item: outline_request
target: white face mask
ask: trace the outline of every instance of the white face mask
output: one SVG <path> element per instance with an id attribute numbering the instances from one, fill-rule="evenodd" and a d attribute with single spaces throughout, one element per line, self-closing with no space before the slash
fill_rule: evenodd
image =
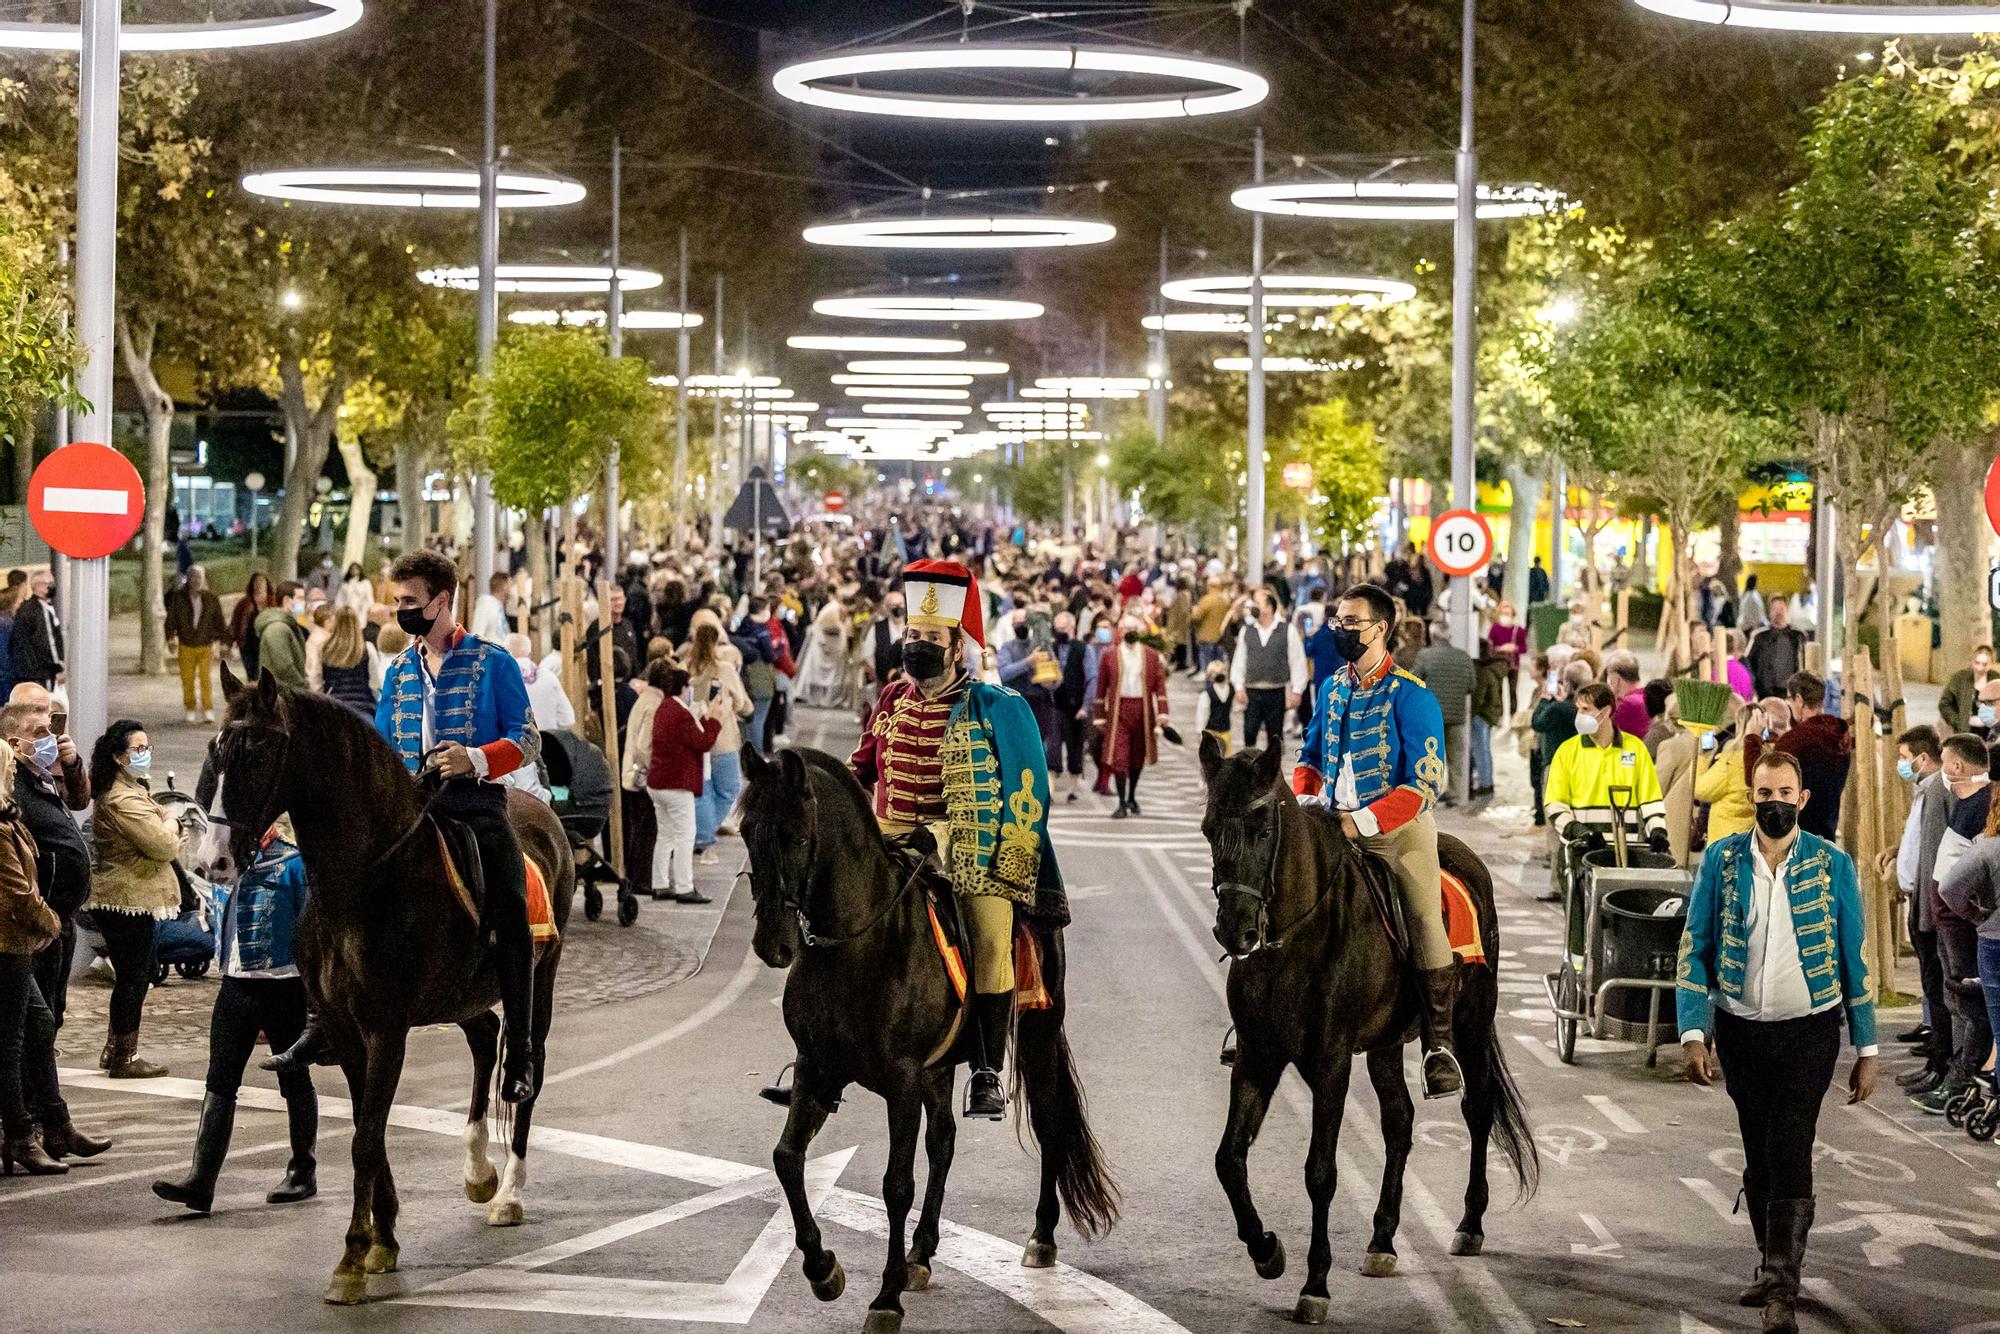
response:
<path id="1" fill-rule="evenodd" d="M 1596 734 L 1599 729 L 1599 719 L 1596 715 L 1579 712 L 1575 721 L 1575 729 L 1579 735 L 1588 737 Z"/>

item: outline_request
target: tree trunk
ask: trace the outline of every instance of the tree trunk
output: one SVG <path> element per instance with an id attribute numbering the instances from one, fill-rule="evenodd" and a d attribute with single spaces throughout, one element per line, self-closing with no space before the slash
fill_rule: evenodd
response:
<path id="1" fill-rule="evenodd" d="M 160 386 L 150 363 L 158 329 L 157 322 L 148 322 L 136 336 L 126 316 L 117 316 L 115 333 L 126 371 L 138 389 L 146 420 L 147 451 L 146 456 L 140 609 L 140 672 L 155 675 L 165 670 L 165 651 L 163 570 L 165 517 L 170 488 L 170 450 L 174 411 L 173 399 Z"/>
<path id="2" fill-rule="evenodd" d="M 425 497 L 426 464 L 425 451 L 421 445 L 409 440 L 398 442 L 395 454 L 396 480 L 399 516 L 402 530 L 401 549 L 405 553 L 421 548 L 425 539 L 425 519 L 429 509 Z"/>
<path id="3" fill-rule="evenodd" d="M 359 563 L 364 559 L 378 485 L 378 476 L 369 465 L 361 441 L 345 431 L 336 432 L 337 445 L 350 479 L 350 509 L 344 535 L 343 552 L 338 562 L 343 573 L 349 565 Z"/>
<path id="4" fill-rule="evenodd" d="M 1737 497 L 1732 493 L 1720 504 L 1718 513 L 1719 549 L 1717 575 L 1733 598 L 1738 588 L 1742 564 L 1740 552 L 1741 520 Z"/>
<path id="5" fill-rule="evenodd" d="M 14 503 L 26 506 L 36 460 L 34 455 L 37 414 L 31 411 L 22 413 L 16 425 L 13 452 L 15 476 Z"/>
<path id="6" fill-rule="evenodd" d="M 1545 487 L 1542 475 L 1517 459 L 1510 459 L 1505 467 L 1512 498 L 1504 588 L 1506 596 L 1525 617 L 1528 600 L 1528 578 L 1534 555 L 1535 539 L 1539 524 L 1539 515 Z"/>
<path id="7" fill-rule="evenodd" d="M 280 402 L 288 428 L 297 439 L 297 449 L 284 477 L 284 491 L 277 524 L 273 528 L 271 560 L 274 580 L 281 582 L 298 578 L 300 548 L 309 507 L 316 497 L 315 484 L 324 467 L 331 444 L 336 413 L 346 387 L 345 375 L 335 374 L 317 405 L 309 403 L 303 371 L 294 363 L 287 361 L 280 363 Z"/>
<path id="8" fill-rule="evenodd" d="M 1991 437 L 1984 445 L 1948 446 L 1940 452 L 1937 484 L 1934 489 L 1937 539 L 1936 558 L 1938 613 L 1941 637 L 1933 676 L 1938 679 L 1968 663 L 1974 647 L 1989 642 L 1990 616 L 1986 586 L 1993 535 L 1983 510 L 1983 473 L 1995 443 Z"/>

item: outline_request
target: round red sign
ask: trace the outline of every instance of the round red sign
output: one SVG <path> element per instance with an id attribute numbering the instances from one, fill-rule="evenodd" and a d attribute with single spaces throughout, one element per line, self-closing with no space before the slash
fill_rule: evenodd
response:
<path id="1" fill-rule="evenodd" d="M 1458 509 L 1442 514 L 1432 526 L 1429 541 L 1430 558 L 1444 573 L 1454 576 L 1471 576 L 1488 565 L 1494 550 L 1493 534 L 1484 516 L 1467 509 Z"/>
<path id="2" fill-rule="evenodd" d="M 144 515 L 144 486 L 134 466 L 119 452 L 101 443 L 78 442 L 62 447 L 48 456 L 32 474 L 28 498 L 29 515 L 37 532 L 58 552 L 80 560 L 107 556 L 124 545 L 138 531 Z"/>
<path id="3" fill-rule="evenodd" d="M 1990 466 L 1985 480 L 1984 497 L 1985 510 L 1990 524 L 1996 533 L 2000 533 L 2000 457 L 1996 457 L 1994 463 Z"/>
<path id="4" fill-rule="evenodd" d="M 835 490 L 827 493 L 824 498 L 824 507 L 828 512 L 838 513 L 844 511 L 845 501 L 844 495 L 841 491 Z"/>

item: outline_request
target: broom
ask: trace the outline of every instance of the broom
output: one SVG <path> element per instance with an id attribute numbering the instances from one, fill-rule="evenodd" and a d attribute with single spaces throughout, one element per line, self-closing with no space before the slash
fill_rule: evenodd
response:
<path id="1" fill-rule="evenodd" d="M 1715 731 L 1727 721 L 1735 692 L 1727 682 L 1681 677 L 1673 682 L 1674 695 L 1677 702 L 1681 726 L 1697 734 Z"/>

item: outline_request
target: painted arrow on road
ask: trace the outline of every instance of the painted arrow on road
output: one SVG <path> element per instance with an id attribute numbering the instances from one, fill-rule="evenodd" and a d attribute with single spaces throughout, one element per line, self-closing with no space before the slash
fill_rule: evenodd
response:
<path id="1" fill-rule="evenodd" d="M 1598 1244 L 1594 1245 L 1578 1242 L 1571 1243 L 1571 1253 L 1601 1258 L 1623 1259 L 1620 1243 L 1597 1217 L 1581 1212 L 1578 1216 L 1597 1239 Z"/>

